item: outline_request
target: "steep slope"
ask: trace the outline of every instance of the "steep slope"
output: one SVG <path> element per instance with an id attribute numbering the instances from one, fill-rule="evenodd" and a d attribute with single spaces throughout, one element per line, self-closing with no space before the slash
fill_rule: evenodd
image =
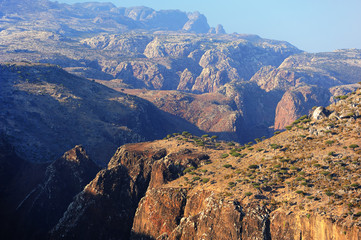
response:
<path id="1" fill-rule="evenodd" d="M 40 64 L 16 63 L 0 64 L 0 105 L 5 110 L 0 112 L 0 131 L 9 136 L 9 141 L 14 147 L 18 155 L 24 159 L 37 162 L 48 161 L 60 157 L 63 152 L 75 145 L 82 144 L 87 148 L 90 156 L 97 162 L 102 164 L 107 163 L 118 146 L 128 142 L 137 142 L 149 139 L 162 138 L 169 133 L 186 129 L 198 132 L 197 128 L 184 121 L 159 110 L 150 103 L 136 97 L 117 92 L 102 85 L 72 75 L 55 66 Z"/>
<path id="2" fill-rule="evenodd" d="M 100 171 L 92 182 L 79 194 L 76 197 L 58 224 L 53 230 L 51 239 L 78 239 L 82 237 L 101 239 L 129 239 L 132 222 L 140 198 L 143 197 L 149 185 L 154 187 L 175 179 L 184 170 L 186 166 L 198 166 L 202 160 L 206 160 L 208 156 L 203 154 L 193 153 L 191 151 L 173 152 L 180 148 L 176 146 L 171 142 L 169 147 L 175 147 L 170 152 L 158 147 L 158 142 L 153 143 L 143 143 L 128 145 L 119 148 L 109 163 L 107 169 Z M 170 162 L 162 160 L 166 155 Z"/>
<path id="3" fill-rule="evenodd" d="M 28 170 L 22 169 L 22 165 L 17 164 L 16 168 L 20 168 L 21 174 L 26 176 L 27 179 L 20 178 L 18 174 L 14 174 L 11 187 L 15 187 L 20 193 L 14 196 L 2 196 L 1 199 L 8 199 L 14 202 L 3 205 L 9 212 L 11 225 L 4 227 L 2 224 L 1 229 L 5 231 L 7 239 L 47 239 L 48 232 L 58 221 L 75 195 L 82 190 L 87 183 L 92 179 L 99 170 L 97 165 L 89 159 L 84 149 L 79 145 L 67 152 L 61 157 L 47 166 L 45 172 L 43 167 L 33 163 L 25 162 L 31 169 L 42 177 L 32 178 Z M 28 189 L 22 185 L 27 181 L 38 183 L 32 189 Z M 14 164 L 10 158 L 6 161 Z"/>
<path id="4" fill-rule="evenodd" d="M 241 146 L 237 144 L 217 142 L 207 136 L 199 138 L 186 133 L 167 140 L 127 145 L 120 147 L 105 171 L 101 171 L 93 181 L 75 199 L 51 234 L 53 239 L 59 239 L 63 236 L 72 239 L 89 234 L 98 239 L 152 239 L 325 239 L 359 239 L 361 235 L 360 223 L 361 209 L 359 202 L 361 181 L 358 176 L 360 171 L 360 133 L 361 89 L 325 109 L 321 107 L 315 109 L 309 117 L 302 117 L 287 131 L 266 140 L 256 139 L 258 143 Z M 106 211 L 97 211 L 100 207 Z M 97 226 L 92 228 L 86 226 Z"/>
<path id="5" fill-rule="evenodd" d="M 16 209 L 18 206 L 31 190 L 35 188 L 42 180 L 44 176 L 46 168 L 48 164 L 36 164 L 28 162 L 18 157 L 15 152 L 13 147 L 8 142 L 5 135 L 1 135 L 0 138 L 0 204 L 1 208 L 0 215 L 0 230 L 2 238 L 7 239 L 13 239 L 14 233 L 18 231 L 16 226 L 20 226 L 20 222 L 16 213 Z M 21 228 L 18 232 L 21 232 Z"/>

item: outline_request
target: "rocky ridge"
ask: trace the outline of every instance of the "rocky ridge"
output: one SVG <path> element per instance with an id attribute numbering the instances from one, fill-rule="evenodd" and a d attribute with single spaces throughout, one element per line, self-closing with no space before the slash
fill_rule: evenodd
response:
<path id="1" fill-rule="evenodd" d="M 147 7 L 130 7 L 132 8 L 117 7 L 111 3 L 99 3 L 95 2 L 68 4 L 45 0 L 37 0 L 33 1 L 23 0 L 19 1 L 9 0 L 4 0 L 0 2 L 1 16 L 0 22 L 3 29 L 10 30 L 19 30 L 44 31 L 59 33 L 68 37 L 79 37 L 85 35 L 105 32 L 114 33 L 121 33 L 131 31 L 160 31 L 178 31 L 200 33 L 205 33 L 216 30 L 209 27 L 206 17 L 198 12 L 190 13 L 182 12 L 178 10 L 163 10 L 157 11 Z M 218 32 L 222 33 L 222 27 L 218 27 Z M 36 23 L 28 26 L 28 22 Z M 17 27 L 13 28 L 14 24 Z"/>

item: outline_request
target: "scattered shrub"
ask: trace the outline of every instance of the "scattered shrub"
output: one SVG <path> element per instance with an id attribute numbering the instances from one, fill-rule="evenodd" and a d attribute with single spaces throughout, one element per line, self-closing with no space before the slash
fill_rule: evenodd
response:
<path id="1" fill-rule="evenodd" d="M 200 180 L 200 177 L 198 176 L 196 176 L 192 178 L 194 179 L 192 180 L 196 181 Z"/>
<path id="2" fill-rule="evenodd" d="M 332 140 L 328 140 L 324 142 L 326 143 L 324 144 L 331 145 L 336 141 Z"/>
<path id="3" fill-rule="evenodd" d="M 203 177 L 202 182 L 205 183 L 209 182 L 210 179 L 208 178 L 204 178 Z"/>
<path id="4" fill-rule="evenodd" d="M 351 148 L 352 150 L 356 150 L 354 149 L 359 147 L 360 146 L 356 144 L 352 144 L 348 147 Z"/>
<path id="5" fill-rule="evenodd" d="M 221 155 L 221 158 L 227 158 L 229 155 L 230 154 L 224 153 Z"/>
<path id="6" fill-rule="evenodd" d="M 251 169 L 258 169 L 258 165 L 252 164 L 253 165 L 249 165 L 248 168 Z"/>
<path id="7" fill-rule="evenodd" d="M 237 185 L 236 184 L 235 182 L 229 182 L 228 185 L 229 187 L 233 187 Z"/>
<path id="8" fill-rule="evenodd" d="M 252 195 L 254 193 L 250 192 L 246 192 L 245 195 L 246 196 L 248 197 Z"/>

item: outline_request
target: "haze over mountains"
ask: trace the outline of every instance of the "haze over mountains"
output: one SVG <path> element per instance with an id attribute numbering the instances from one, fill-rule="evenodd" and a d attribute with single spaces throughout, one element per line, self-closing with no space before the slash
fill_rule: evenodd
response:
<path id="1" fill-rule="evenodd" d="M 360 235 L 357 213 L 360 208 L 358 199 L 360 188 L 355 185 L 340 192 L 339 179 L 346 185 L 361 184 L 357 176 L 359 169 L 360 92 L 349 94 L 361 86 L 361 49 L 345 49 L 327 53 L 306 53 L 284 41 L 264 39 L 256 35 L 226 34 L 221 25 L 210 27 L 205 16 L 197 12 L 187 13 L 176 10 L 155 10 L 145 7 L 121 8 L 109 3 L 62 4 L 45 0 L 29 1 L 0 0 L 0 165 L 0 203 L 6 210 L 1 213 L 1 219 L 10 219 L 0 227 L 8 239 L 78 239 L 82 236 L 99 239 L 188 239 L 204 235 L 230 239 L 249 238 L 255 232 L 260 239 L 278 238 L 295 239 L 300 235 L 297 229 L 280 227 L 285 211 L 296 204 L 307 205 L 304 209 L 293 209 L 295 216 L 312 213 L 316 220 L 323 212 L 311 207 L 313 199 L 308 202 L 293 193 L 296 188 L 321 200 L 318 204 L 323 207 L 330 199 L 323 193 L 328 183 L 340 208 L 328 208 L 338 222 L 332 230 L 324 228 L 328 235 L 343 230 L 352 233 L 338 239 L 357 239 Z M 322 109 L 314 119 L 304 117 L 316 106 L 332 104 L 329 110 Z M 301 217 L 298 226 L 306 229 L 301 236 L 322 236 L 307 228 Z M 220 215 L 223 224 L 210 233 L 207 228 L 220 224 L 211 221 L 212 216 Z M 355 202 L 349 210 L 353 214 L 345 213 L 346 203 L 336 196 Z M 286 129 L 293 129 L 264 142 L 260 140 Z M 322 179 L 322 171 L 313 169 L 315 163 L 329 172 Z M 230 172 L 224 173 L 223 164 L 231 164 Z M 325 187 L 310 189 L 319 180 Z M 254 197 L 245 196 L 252 186 L 260 187 L 251 190 Z M 322 146 L 322 157 L 312 146 Z M 203 210 L 208 212 L 207 220 L 201 222 Z M 234 192 L 238 176 L 242 185 Z M 305 145 L 310 153 L 301 157 Z M 159 216 L 167 216 L 168 222 L 161 222 Z M 168 140 L 140 143 L 167 137 Z M 231 235 L 216 235 L 223 230 Z M 215 213 L 207 204 L 217 206 Z M 324 159 L 325 151 L 334 152 Z M 210 164 L 201 171 L 192 170 Z M 331 145 L 336 142 L 340 143 L 333 150 Z M 107 166 L 100 173 L 98 166 Z M 299 185 L 301 176 L 306 184 Z M 275 168 L 277 161 L 284 163 Z M 325 144 L 331 137 L 332 144 Z M 153 204 L 158 211 L 151 211 Z M 139 143 L 120 147 L 127 143 Z M 166 202 L 175 203 L 169 207 Z"/>

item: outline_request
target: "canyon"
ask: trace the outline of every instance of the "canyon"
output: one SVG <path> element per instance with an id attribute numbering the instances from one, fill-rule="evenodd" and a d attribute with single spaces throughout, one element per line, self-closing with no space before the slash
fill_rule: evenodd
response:
<path id="1" fill-rule="evenodd" d="M 1 0 L 0 5 L 0 174 L 1 236 L 5 239 L 279 239 L 361 239 L 360 161 L 361 49 L 345 49 L 322 53 L 307 53 L 284 41 L 265 39 L 255 35 L 233 33 L 228 35 L 222 25 L 210 26 L 202 13 L 174 10 L 156 10 L 146 7 L 118 7 L 111 3 L 79 3 L 70 5 L 46 0 Z"/>

